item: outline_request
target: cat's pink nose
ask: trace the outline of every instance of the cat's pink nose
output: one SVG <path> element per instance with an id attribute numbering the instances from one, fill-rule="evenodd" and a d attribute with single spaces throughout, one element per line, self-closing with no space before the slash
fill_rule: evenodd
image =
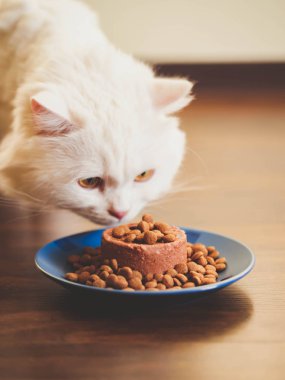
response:
<path id="1" fill-rule="evenodd" d="M 127 213 L 127 211 L 119 211 L 112 208 L 111 208 L 109 209 L 108 210 L 109 214 L 119 219 L 120 221 Z"/>

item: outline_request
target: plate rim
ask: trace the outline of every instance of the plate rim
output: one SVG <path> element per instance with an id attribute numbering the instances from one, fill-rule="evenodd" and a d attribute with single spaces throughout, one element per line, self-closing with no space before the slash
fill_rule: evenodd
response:
<path id="1" fill-rule="evenodd" d="M 209 292 L 215 290 L 225 287 L 241 279 L 253 270 L 256 260 L 254 253 L 247 245 L 236 239 L 222 234 L 210 231 L 192 228 L 190 227 L 180 226 L 180 228 L 187 232 L 200 233 L 198 234 L 204 233 L 213 235 L 230 240 L 244 247 L 250 255 L 250 263 L 243 271 L 229 278 L 219 282 L 213 283 L 215 284 L 202 285 L 198 287 L 175 290 L 162 290 L 158 292 L 152 292 L 145 290 L 137 292 L 125 291 L 114 289 L 110 289 L 91 287 L 90 286 L 73 282 L 67 280 L 63 277 L 59 277 L 48 272 L 37 263 L 42 250 L 55 243 L 62 240 L 96 232 L 104 231 L 107 228 L 103 228 L 85 231 L 56 239 L 49 242 L 42 246 L 35 254 L 34 261 L 37 269 L 48 277 L 57 282 L 61 282 L 69 286 L 73 286 L 78 289 L 85 289 L 91 292 L 106 294 L 118 294 L 126 296 L 138 297 L 145 296 L 151 296 L 178 295 L 193 294 Z"/>

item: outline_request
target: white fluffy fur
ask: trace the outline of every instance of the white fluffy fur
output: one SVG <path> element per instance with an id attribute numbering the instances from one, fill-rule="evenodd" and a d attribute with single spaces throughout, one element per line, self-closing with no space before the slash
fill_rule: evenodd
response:
<path id="1" fill-rule="evenodd" d="M 191 101 L 190 93 L 192 84 L 184 79 L 170 79 L 156 78 L 148 66 L 123 53 L 110 44 L 100 30 L 95 15 L 81 3 L 73 0 L 0 0 L 0 108 L 0 130 L 5 136 L 0 147 L 0 186 L 3 193 L 10 197 L 34 202 L 40 206 L 56 207 L 70 209 L 100 224 L 112 224 L 118 220 L 106 211 L 111 207 L 118 210 L 128 211 L 125 220 L 133 218 L 147 202 L 157 198 L 167 191 L 182 160 L 184 149 L 184 133 L 178 129 L 178 119 L 168 115 L 179 110 Z M 107 183 L 104 191 L 83 189 L 77 184 L 78 179 L 95 176 L 103 177 Z M 141 183 L 134 182 L 135 176 L 148 169 L 155 169 L 155 174 L 149 181 Z"/>

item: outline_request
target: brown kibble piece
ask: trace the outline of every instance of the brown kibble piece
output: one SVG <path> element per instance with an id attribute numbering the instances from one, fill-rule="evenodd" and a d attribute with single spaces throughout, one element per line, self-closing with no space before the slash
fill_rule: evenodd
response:
<path id="1" fill-rule="evenodd" d="M 107 285 L 116 289 L 123 289 L 127 287 L 128 286 L 128 282 L 127 282 L 126 278 L 120 275 L 110 274 L 108 278 L 107 279 Z"/>
<path id="2" fill-rule="evenodd" d="M 183 275 L 185 274 L 180 273 L 176 275 L 176 278 L 183 284 L 187 282 L 188 280 L 187 276 Z"/>
<path id="3" fill-rule="evenodd" d="M 208 255 L 206 258 L 208 263 L 209 263 L 209 264 L 214 266 L 215 265 L 215 261 L 213 257 L 212 259 L 212 257 Z"/>
<path id="4" fill-rule="evenodd" d="M 78 274 L 70 272 L 71 273 L 66 273 L 65 275 L 65 279 L 66 279 L 73 282 L 77 282 L 78 280 Z"/>
<path id="5" fill-rule="evenodd" d="M 206 274 L 205 273 L 204 278 L 212 278 L 216 280 L 216 278 L 214 274 Z"/>
<path id="6" fill-rule="evenodd" d="M 194 275 L 192 278 L 193 282 L 198 286 L 201 285 L 203 280 L 197 275 Z"/>
<path id="7" fill-rule="evenodd" d="M 100 272 L 100 274 L 99 275 L 102 280 L 105 280 L 109 277 L 110 273 L 104 270 L 105 271 Z"/>
<path id="8" fill-rule="evenodd" d="M 190 258 L 191 258 L 192 254 L 193 254 L 193 250 L 192 247 L 187 247 L 187 257 Z"/>
<path id="9" fill-rule="evenodd" d="M 144 221 L 148 223 L 153 223 L 153 218 L 151 214 L 144 214 L 142 217 L 142 221 Z"/>
<path id="10" fill-rule="evenodd" d="M 166 286 L 164 284 L 160 283 L 157 284 L 157 289 L 161 290 L 165 290 L 166 288 Z"/>
<path id="11" fill-rule="evenodd" d="M 78 255 L 72 255 L 68 257 L 68 261 L 70 264 L 79 263 L 80 259 L 80 256 Z"/>
<path id="12" fill-rule="evenodd" d="M 116 259 L 111 259 L 110 261 L 110 265 L 113 270 L 113 271 L 117 271 L 118 269 L 118 263 Z"/>
<path id="13" fill-rule="evenodd" d="M 151 231 L 157 235 L 157 240 L 161 239 L 164 235 L 162 232 L 156 229 L 155 229 Z"/>
<path id="14" fill-rule="evenodd" d="M 90 281 L 94 281 L 100 278 L 97 274 L 92 274 L 89 279 Z"/>
<path id="15" fill-rule="evenodd" d="M 120 227 L 124 229 L 126 235 L 127 234 L 131 232 L 129 226 L 127 225 L 121 225 Z"/>
<path id="16" fill-rule="evenodd" d="M 149 231 L 149 224 L 147 222 L 143 221 L 142 221 L 138 223 L 138 226 L 137 226 L 140 231 L 145 232 Z"/>
<path id="17" fill-rule="evenodd" d="M 182 288 L 191 288 L 195 287 L 195 283 L 193 282 L 185 282 L 187 283 L 183 284 Z"/>
<path id="18" fill-rule="evenodd" d="M 186 274 L 188 271 L 188 267 L 186 263 L 182 263 L 175 265 L 175 267 L 174 267 L 177 272 L 179 273 Z"/>
<path id="19" fill-rule="evenodd" d="M 120 275 L 126 278 L 127 279 L 131 279 L 133 276 L 133 272 L 131 268 L 129 267 L 123 267 L 118 270 L 118 275 Z"/>
<path id="20" fill-rule="evenodd" d="M 197 244 L 193 244 L 192 249 L 193 247 L 194 252 L 200 251 L 204 253 L 202 254 L 208 254 L 208 251 L 205 245 L 200 243 L 195 243 Z"/>
<path id="21" fill-rule="evenodd" d="M 203 281 L 203 285 L 211 284 L 216 283 L 216 279 L 213 277 L 204 277 Z"/>
<path id="22" fill-rule="evenodd" d="M 99 278 L 92 282 L 92 286 L 100 288 L 104 288 L 106 287 L 106 283 L 103 279 Z"/>
<path id="23" fill-rule="evenodd" d="M 173 278 L 174 284 L 176 286 L 180 286 L 180 288 L 182 284 L 180 280 L 176 278 Z"/>
<path id="24" fill-rule="evenodd" d="M 155 288 L 157 286 L 157 282 L 154 278 L 154 280 L 146 282 L 145 285 L 146 290 L 148 288 Z"/>
<path id="25" fill-rule="evenodd" d="M 129 287 L 130 287 L 136 290 L 142 290 L 144 288 L 142 284 L 141 279 L 138 277 L 133 277 L 133 278 L 129 280 L 129 285 L 128 283 Z"/>
<path id="26" fill-rule="evenodd" d="M 101 265 L 100 267 L 100 271 L 107 271 L 109 273 L 113 273 L 113 272 L 112 268 L 108 265 Z"/>
<path id="27" fill-rule="evenodd" d="M 154 277 L 153 273 L 147 273 L 149 274 L 145 275 L 145 280 L 146 282 L 151 281 L 152 281 Z"/>
<path id="28" fill-rule="evenodd" d="M 219 255 L 219 252 L 216 250 L 212 251 L 212 252 L 207 255 L 213 258 L 213 259 L 217 259 Z"/>
<path id="29" fill-rule="evenodd" d="M 119 227 L 114 227 L 112 232 L 112 236 L 116 238 L 120 238 L 124 236 L 126 231 L 124 227 L 125 226 L 117 226 Z"/>
<path id="30" fill-rule="evenodd" d="M 172 277 L 178 276 L 177 275 L 178 273 L 176 269 L 172 268 L 170 270 L 169 268 L 166 272 L 166 274 L 168 274 Z"/>
<path id="31" fill-rule="evenodd" d="M 135 278 L 136 277 L 140 279 L 141 281 L 143 277 L 141 273 L 141 272 L 134 270 L 133 271 L 133 277 Z"/>
<path id="32" fill-rule="evenodd" d="M 226 264 L 226 258 L 224 257 L 220 257 L 222 258 L 219 258 L 215 260 L 215 264 L 219 264 L 222 263 Z"/>
<path id="33" fill-rule="evenodd" d="M 226 264 L 224 263 L 218 263 L 217 265 L 216 263 L 216 268 L 217 272 L 221 272 L 222 271 L 226 268 Z"/>
<path id="34" fill-rule="evenodd" d="M 189 272 L 194 270 L 195 271 L 197 270 L 197 266 L 199 265 L 194 262 L 188 262 L 187 265 Z"/>
<path id="35" fill-rule="evenodd" d="M 161 282 L 163 279 L 163 274 L 155 274 L 154 277 L 155 278 L 157 282 Z"/>
<path id="36" fill-rule="evenodd" d="M 132 231 L 129 233 L 134 234 L 137 236 L 141 234 L 141 231 L 138 229 L 133 229 L 135 230 L 130 230 Z"/>
<path id="37" fill-rule="evenodd" d="M 121 290 L 125 291 L 135 291 L 135 289 L 129 287 L 127 287 Z"/>
<path id="38" fill-rule="evenodd" d="M 197 260 L 197 262 L 198 264 L 204 266 L 204 268 L 207 264 L 208 263 L 206 258 L 203 256 L 201 257 Z"/>
<path id="39" fill-rule="evenodd" d="M 154 225 L 155 229 L 159 230 L 160 231 L 164 234 L 170 230 L 171 228 L 168 224 L 161 222 L 155 222 Z"/>
<path id="40" fill-rule="evenodd" d="M 200 257 L 204 257 L 204 253 L 201 251 L 197 251 L 192 255 L 191 259 L 194 261 L 198 260 Z"/>
<path id="41" fill-rule="evenodd" d="M 208 253 L 210 253 L 216 250 L 217 249 L 213 246 L 209 246 L 207 247 Z"/>
<path id="42" fill-rule="evenodd" d="M 168 234 L 163 237 L 163 241 L 167 243 L 170 242 L 172 242 L 176 240 L 176 236 L 173 234 L 170 233 Z"/>
<path id="43" fill-rule="evenodd" d="M 205 269 L 208 270 L 216 271 L 216 269 L 215 265 L 211 265 L 209 264 L 205 266 Z"/>
<path id="44" fill-rule="evenodd" d="M 86 271 L 84 271 L 79 274 L 78 275 L 78 281 L 81 283 L 85 283 L 90 277 L 90 273 Z"/>
<path id="45" fill-rule="evenodd" d="M 216 271 L 210 270 L 206 270 L 205 276 L 210 275 L 214 276 L 216 279 L 218 277 L 218 273 Z"/>
<path id="46" fill-rule="evenodd" d="M 153 230 L 154 227 L 154 223 L 150 222 L 149 223 L 149 229 L 152 230 Z"/>
<path id="47" fill-rule="evenodd" d="M 173 278 L 170 275 L 166 274 L 165 276 L 164 274 L 162 281 L 164 285 L 168 288 L 172 287 L 174 284 Z"/>
<path id="48" fill-rule="evenodd" d="M 136 234 L 130 233 L 128 234 L 124 237 L 124 241 L 127 242 L 132 243 L 130 242 L 134 242 L 137 236 Z"/>
<path id="49" fill-rule="evenodd" d="M 156 243 L 157 241 L 157 236 L 154 232 L 150 231 L 146 231 L 148 232 L 145 232 L 144 237 L 144 242 L 147 244 L 152 245 Z"/>
<path id="50" fill-rule="evenodd" d="M 144 240 L 144 233 L 139 233 L 141 234 L 136 236 L 136 241 L 140 243 Z"/>
<path id="51" fill-rule="evenodd" d="M 199 273 L 204 274 L 206 270 L 205 267 L 199 264 L 198 265 L 197 263 L 196 268 L 195 270 Z"/>

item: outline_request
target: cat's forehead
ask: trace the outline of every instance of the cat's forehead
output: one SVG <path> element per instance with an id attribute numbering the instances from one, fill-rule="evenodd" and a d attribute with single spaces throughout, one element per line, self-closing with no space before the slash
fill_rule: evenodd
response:
<path id="1" fill-rule="evenodd" d="M 145 170 L 152 169 L 160 154 L 162 147 L 160 143 L 162 140 L 160 134 L 155 132 L 155 127 L 145 129 L 140 127 L 140 125 L 125 123 L 123 119 L 119 121 L 116 119 L 106 125 L 102 125 L 98 127 L 95 125 L 91 125 L 82 132 L 80 140 L 76 144 L 80 146 L 81 155 L 78 159 L 84 169 L 90 173 L 94 172 L 99 175 L 108 176 L 117 183 L 122 183 Z"/>

